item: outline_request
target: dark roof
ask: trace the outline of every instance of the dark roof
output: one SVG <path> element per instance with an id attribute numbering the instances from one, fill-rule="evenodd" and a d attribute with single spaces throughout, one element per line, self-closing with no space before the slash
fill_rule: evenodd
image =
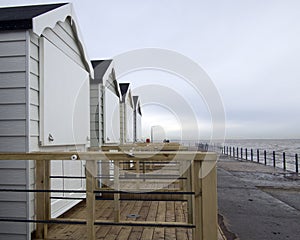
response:
<path id="1" fill-rule="evenodd" d="M 112 61 L 113 60 L 92 60 L 91 62 L 94 69 L 94 77 L 95 79 L 91 81 L 95 83 L 102 83 L 103 81 L 103 79 L 102 79 L 105 73 L 110 65 Z"/>
<path id="2" fill-rule="evenodd" d="M 61 3 L 59 4 L 37 5 L 24 6 L 10 7 L 0 8 L 0 31 L 7 30 L 32 29 L 32 18 L 36 17 L 47 12 L 64 5 L 68 3 Z"/>
<path id="3" fill-rule="evenodd" d="M 136 109 L 139 114 L 142 115 L 141 110 L 140 104 L 138 104 L 138 102 L 139 96 L 133 96 L 134 109 Z"/>
<path id="4" fill-rule="evenodd" d="M 120 86 L 121 96 L 127 95 L 126 94 L 129 88 L 130 83 L 120 83 L 119 86 Z"/>
<path id="5" fill-rule="evenodd" d="M 135 106 L 136 107 L 138 100 L 139 97 L 137 96 L 133 96 L 134 107 Z"/>

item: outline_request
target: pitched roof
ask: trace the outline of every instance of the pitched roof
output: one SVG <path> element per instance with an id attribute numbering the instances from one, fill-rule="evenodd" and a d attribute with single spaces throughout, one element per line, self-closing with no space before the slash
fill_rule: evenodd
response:
<path id="1" fill-rule="evenodd" d="M 112 61 L 113 60 L 92 60 L 91 62 L 94 69 L 94 76 L 95 78 L 93 82 L 96 83 L 103 83 L 103 79 L 102 79 L 104 75 L 109 67 Z"/>
<path id="2" fill-rule="evenodd" d="M 124 94 L 125 96 L 129 88 L 129 85 L 131 84 L 127 83 L 121 83 L 119 84 L 120 88 L 122 97 Z"/>
<path id="3" fill-rule="evenodd" d="M 10 7 L 0 8 L 0 31 L 7 30 L 31 29 L 33 25 L 32 21 L 33 18 L 52 10 L 67 4 L 68 3 L 61 3 L 59 4 L 35 5 L 25 6 Z"/>
<path id="4" fill-rule="evenodd" d="M 141 115 L 142 115 L 141 110 L 140 101 L 139 100 L 139 96 L 133 96 L 134 109 Z"/>
<path id="5" fill-rule="evenodd" d="M 77 21 L 72 4 L 73 3 L 60 3 L 58 4 L 35 5 L 21 6 L 0 8 L 0 31 L 15 30 L 21 30 L 32 29 L 33 32 L 39 36 L 41 36 L 43 32 L 46 28 L 53 28 L 57 22 L 61 21 L 65 21 L 68 16 L 72 19 L 72 27 L 77 37 L 78 42 L 78 46 L 83 56 L 83 62 L 92 79 L 94 77 L 94 73 L 93 68 L 88 57 L 79 28 L 78 29 Z"/>

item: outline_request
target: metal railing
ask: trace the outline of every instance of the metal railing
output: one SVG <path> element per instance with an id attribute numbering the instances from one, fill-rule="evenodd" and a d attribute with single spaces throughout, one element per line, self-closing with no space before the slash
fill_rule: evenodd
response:
<path id="1" fill-rule="evenodd" d="M 270 165 L 270 166 L 282 168 L 283 170 L 287 170 L 299 173 L 299 167 L 298 154 L 288 154 L 285 152 L 279 153 L 275 151 L 270 151 L 258 149 L 237 147 L 228 146 L 224 146 L 222 149 L 222 154 L 227 155 L 234 158 L 244 160 L 255 161 L 253 162 L 261 163 L 265 165 Z"/>

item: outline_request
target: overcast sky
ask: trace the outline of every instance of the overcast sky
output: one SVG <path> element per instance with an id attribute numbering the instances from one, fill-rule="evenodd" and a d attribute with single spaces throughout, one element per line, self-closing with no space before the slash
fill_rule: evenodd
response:
<path id="1" fill-rule="evenodd" d="M 294 0 L 181 0 L 120 0 L 116 1 L 92 0 L 73 0 L 75 10 L 88 53 L 91 59 L 111 58 L 124 52 L 142 48 L 159 48 L 172 50 L 184 55 L 200 65 L 209 76 L 218 90 L 223 102 L 226 115 L 226 138 L 300 138 L 300 0 Z M 120 81 L 133 81 L 133 87 L 138 92 L 140 87 L 154 82 L 158 86 L 161 81 L 164 86 L 178 86 L 171 89 L 183 96 L 191 95 L 185 100 L 191 105 L 200 125 L 200 136 L 209 137 L 210 120 L 209 111 L 204 103 L 205 99 L 201 102 L 193 99 L 193 90 L 188 88 L 182 79 L 166 72 L 145 70 L 123 76 Z M 143 109 L 144 116 L 148 121 L 143 124 L 149 128 L 149 118 L 155 126 L 158 122 L 170 127 L 168 135 L 176 138 L 181 122 L 171 109 L 146 104 Z M 34 3 L 65 2 L 62 1 L 1 0 L 0 5 L 4 6 Z M 173 125 L 175 129 L 171 130 Z"/>

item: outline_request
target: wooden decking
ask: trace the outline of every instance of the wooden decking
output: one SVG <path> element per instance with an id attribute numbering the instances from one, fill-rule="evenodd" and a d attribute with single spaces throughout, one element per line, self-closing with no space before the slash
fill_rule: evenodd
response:
<path id="1" fill-rule="evenodd" d="M 187 222 L 187 202 L 183 201 L 121 201 L 121 210 L 120 212 L 121 220 L 126 221 L 137 221 L 178 222 Z M 172 228 L 150 227 L 139 227 L 117 226 L 96 226 L 96 239 L 125 240 L 147 240 L 158 240 L 162 239 L 183 240 L 192 239 L 192 230 L 183 228 Z M 49 229 L 49 234 L 47 239 L 87 239 L 86 232 L 86 226 L 82 225 L 52 225 Z M 96 203 L 96 218 L 100 220 L 109 220 L 113 221 L 113 207 L 114 209 L 113 201 L 105 200 L 98 200 Z M 86 220 L 86 203 L 83 201 L 61 217 Z M 131 218 L 127 216 L 131 214 L 137 214 L 139 218 Z"/>
<path id="2" fill-rule="evenodd" d="M 16 222 L 29 222 L 36 223 L 36 239 L 123 239 L 127 240 L 138 239 L 150 239 L 154 240 L 167 239 L 216 240 L 218 234 L 217 215 L 216 176 L 216 163 L 217 157 L 216 153 L 180 151 L 163 151 L 155 152 L 151 151 L 107 152 L 92 152 L 10 153 L 0 153 L 0 160 L 36 160 L 36 189 L 23 191 L 36 192 L 36 219 L 32 220 L 25 219 L 11 219 Z M 85 192 L 86 196 L 85 200 L 58 219 L 50 218 L 51 207 L 50 200 L 51 194 L 58 192 L 51 189 L 50 179 L 51 175 L 50 160 L 70 160 L 74 161 L 79 160 L 85 160 L 85 182 L 86 190 L 81 191 L 69 189 L 59 190 L 63 192 Z M 101 165 L 100 174 L 97 167 L 100 160 Z M 103 194 L 103 199 L 99 201 L 99 194 Z M 137 214 L 137 218 L 131 218 L 133 214 Z M 3 223 L 10 220 L 0 219 Z M 17 191 L 12 188 L 5 191 Z M 54 176 L 59 179 L 65 176 Z"/>

